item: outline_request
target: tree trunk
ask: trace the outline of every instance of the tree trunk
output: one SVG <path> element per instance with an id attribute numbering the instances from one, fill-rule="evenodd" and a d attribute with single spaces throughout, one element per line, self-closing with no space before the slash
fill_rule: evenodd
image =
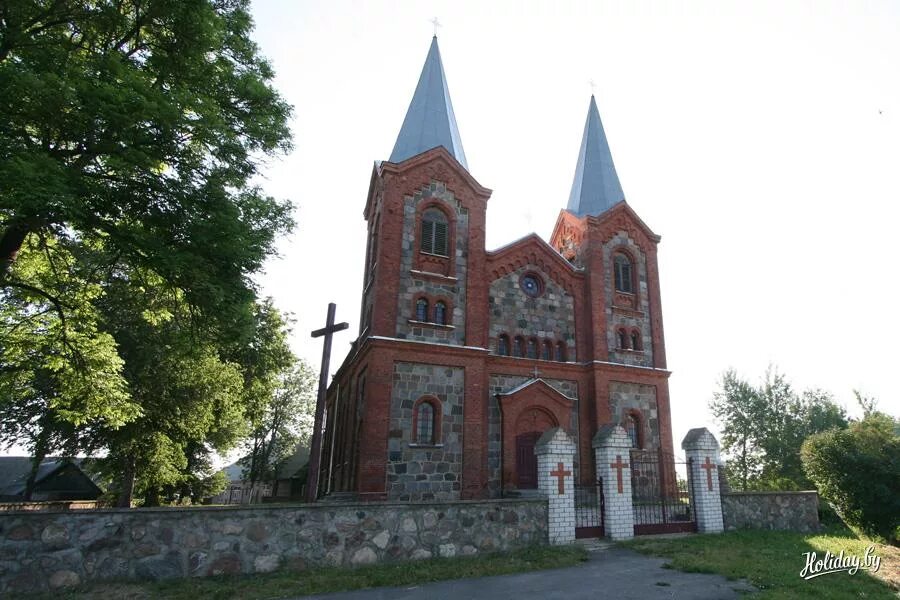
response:
<path id="1" fill-rule="evenodd" d="M 122 483 L 122 488 L 116 506 L 120 508 L 130 508 L 132 503 L 135 484 L 135 462 L 133 458 L 128 458 L 123 474 Z"/>
<path id="2" fill-rule="evenodd" d="M 28 478 L 27 478 L 23 495 L 24 501 L 31 501 L 39 468 L 45 457 L 45 452 L 40 449 L 32 459 L 31 467 Z"/>
<path id="3" fill-rule="evenodd" d="M 5 230 L 0 237 L 0 282 L 4 281 L 15 260 L 17 255 L 27 236 L 32 230 L 28 223 L 20 220 L 12 219 L 8 224 Z"/>

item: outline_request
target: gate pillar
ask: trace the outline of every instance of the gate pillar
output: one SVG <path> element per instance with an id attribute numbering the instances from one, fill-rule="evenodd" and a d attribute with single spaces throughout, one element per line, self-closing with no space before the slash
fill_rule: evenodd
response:
<path id="1" fill-rule="evenodd" d="M 634 521 L 632 497 L 630 453 L 631 443 L 624 429 L 617 425 L 605 425 L 600 428 L 593 438 L 592 444 L 595 454 L 597 474 L 604 496 L 604 530 L 607 536 L 614 540 L 631 539 L 634 535 Z"/>
<path id="2" fill-rule="evenodd" d="M 548 536 L 550 545 L 563 545 L 575 542 L 575 514 L 573 468 L 573 461 L 575 450 L 575 444 L 562 428 L 557 427 L 546 431 L 537 442 L 534 449 L 538 463 L 538 490 L 548 498 Z"/>
<path id="3" fill-rule="evenodd" d="M 705 428 L 696 428 L 689 431 L 682 443 L 688 463 L 689 488 L 694 509 L 698 533 L 718 533 L 724 531 L 719 475 L 717 471 L 719 467 L 719 445 L 715 437 Z"/>

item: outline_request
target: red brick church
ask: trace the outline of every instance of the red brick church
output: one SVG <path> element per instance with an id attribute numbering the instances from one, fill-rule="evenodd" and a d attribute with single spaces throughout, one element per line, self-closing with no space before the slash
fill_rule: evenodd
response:
<path id="1" fill-rule="evenodd" d="M 496 250 L 485 249 L 485 216 L 490 193 L 468 170 L 435 37 L 389 161 L 375 162 L 364 210 L 368 235 L 359 335 L 327 391 L 319 496 L 410 501 L 488 498 L 527 493 L 538 485 L 534 443 L 546 429 L 562 426 L 577 443 L 576 479 L 587 484 L 594 478 L 592 438 L 600 426 L 616 422 L 626 428 L 635 449 L 673 451 L 656 245 L 660 240 L 625 201 L 594 98 L 590 102 L 568 205 L 561 211 L 548 244 L 533 232 Z"/>

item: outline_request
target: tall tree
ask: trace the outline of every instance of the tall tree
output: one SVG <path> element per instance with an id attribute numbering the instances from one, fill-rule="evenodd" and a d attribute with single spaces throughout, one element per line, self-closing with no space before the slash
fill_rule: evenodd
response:
<path id="1" fill-rule="evenodd" d="M 819 389 L 808 389 L 798 396 L 783 374 L 770 366 L 762 383 L 757 388 L 738 377 L 733 370 L 726 371 L 710 405 L 713 414 L 722 425 L 723 449 L 729 458 L 726 473 L 735 489 L 797 489 L 810 487 L 811 483 L 806 477 L 801 464 L 800 449 L 804 440 L 814 433 L 847 426 L 846 414 L 829 393 Z"/>

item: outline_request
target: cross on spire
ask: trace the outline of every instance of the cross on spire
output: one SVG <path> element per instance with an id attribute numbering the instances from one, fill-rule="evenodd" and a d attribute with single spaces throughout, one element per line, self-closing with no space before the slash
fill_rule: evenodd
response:
<path id="1" fill-rule="evenodd" d="M 549 474 L 552 477 L 556 477 L 558 480 L 558 494 L 562 496 L 565 492 L 564 482 L 566 477 L 572 474 L 570 470 L 565 470 L 565 466 L 562 462 L 558 462 L 557 468 L 555 471 L 551 470 Z"/>
<path id="2" fill-rule="evenodd" d="M 716 469 L 717 465 L 711 462 L 708 456 L 705 459 L 705 463 L 700 465 L 700 468 L 705 470 L 706 472 L 708 488 L 708 492 L 713 490 L 712 479 L 712 471 Z"/>
<path id="3" fill-rule="evenodd" d="M 539 371 L 538 366 L 536 365 L 534 366 L 533 375 L 534 379 L 538 379 L 540 374 Z"/>
<path id="4" fill-rule="evenodd" d="M 595 90 L 596 84 L 594 80 L 592 79 L 591 78 L 588 82 L 591 88 L 591 95 L 594 96 L 595 94 Z"/>
<path id="5" fill-rule="evenodd" d="M 438 28 L 442 26 L 437 17 L 435 17 L 429 21 L 433 26 L 433 33 L 434 37 L 436 37 Z"/>
<path id="6" fill-rule="evenodd" d="M 621 455 L 616 455 L 616 462 L 610 463 L 610 467 L 616 470 L 617 482 L 617 492 L 622 495 L 623 492 L 623 478 L 622 469 L 629 467 L 628 463 L 624 463 L 621 458 Z"/>

